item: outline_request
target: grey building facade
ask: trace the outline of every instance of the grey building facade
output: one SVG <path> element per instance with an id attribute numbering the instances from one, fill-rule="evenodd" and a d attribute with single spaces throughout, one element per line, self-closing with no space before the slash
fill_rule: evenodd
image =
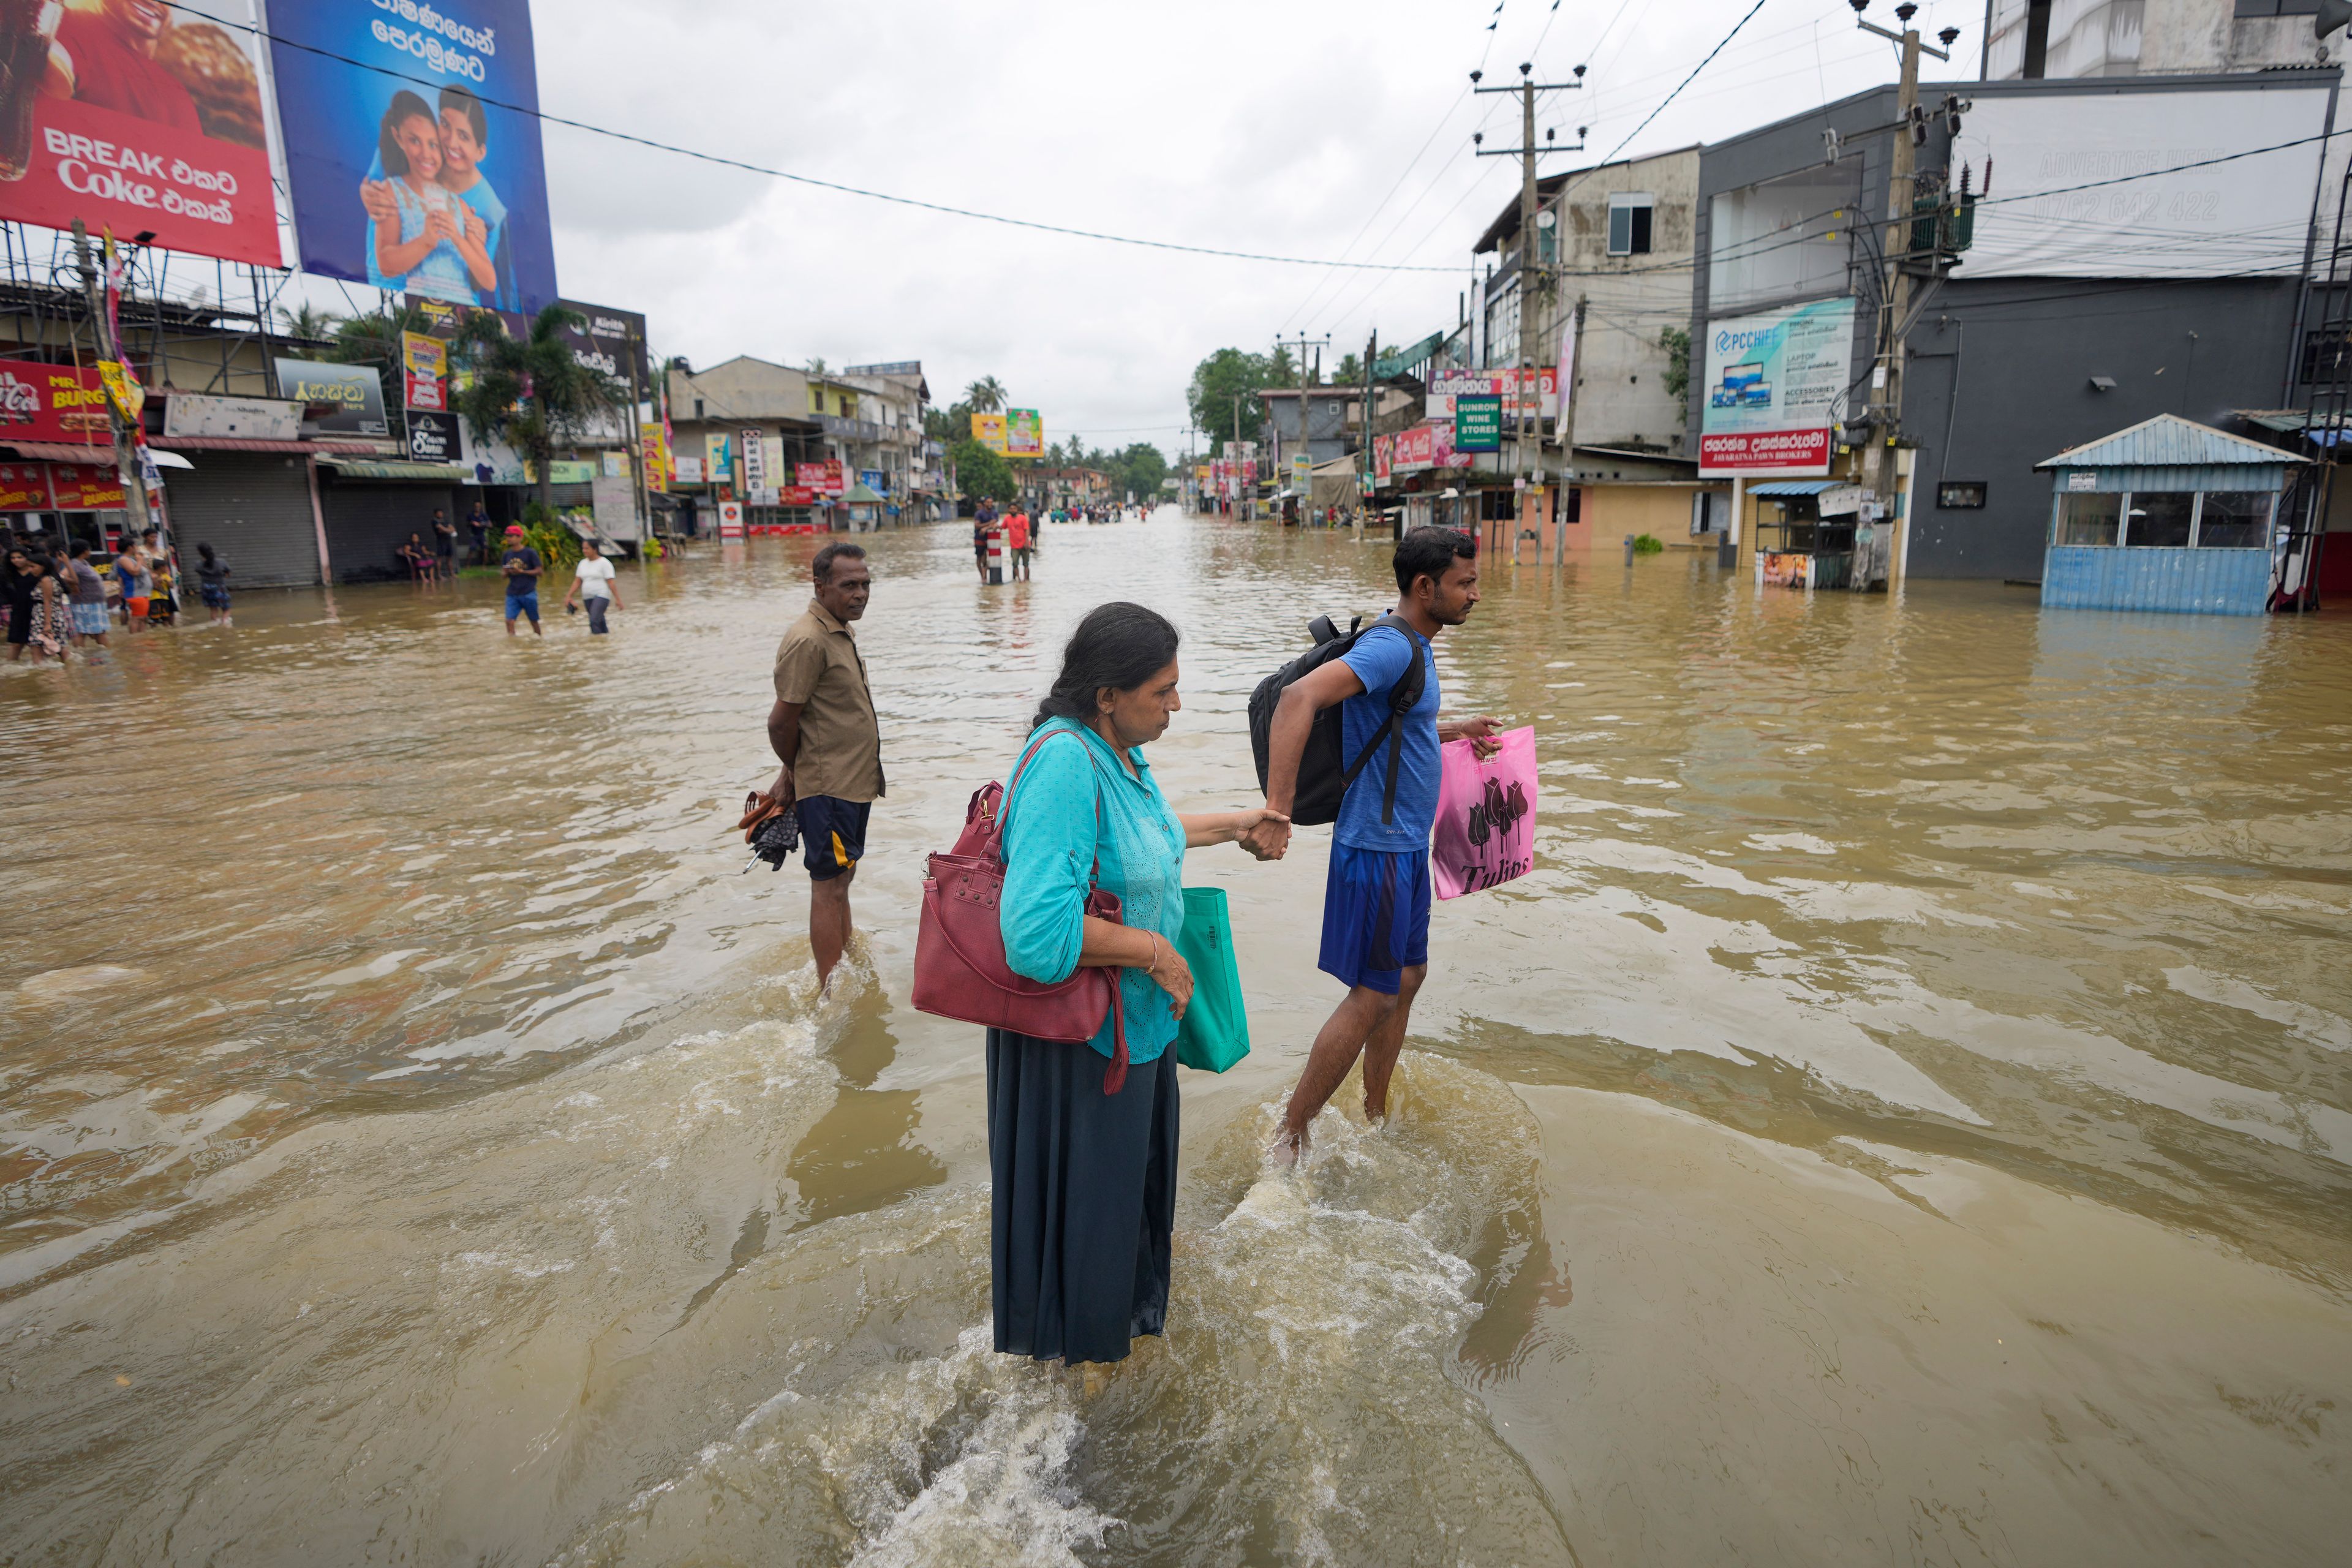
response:
<path id="1" fill-rule="evenodd" d="M 2049 487 L 2032 465 L 2053 453 L 2166 412 L 2229 429 L 2238 409 L 2289 406 L 2311 303 L 2301 270 L 2269 265 L 2252 274 L 2216 263 L 2210 275 L 2146 276 L 2149 253 L 2165 243 L 2163 217 L 2111 216 L 2115 205 L 2095 195 L 2070 236 L 2110 235 L 2117 276 L 2084 276 L 2080 258 L 2067 263 L 2075 275 L 1969 277 L 1967 256 L 1940 280 L 1914 279 L 1900 437 L 1910 452 L 1906 574 L 1925 577 L 2039 580 L 2049 524 Z M 1703 428 L 1705 388 L 1697 363 L 1711 321 L 1851 293 L 1857 300 L 1849 401 L 1856 412 L 1865 404 L 1878 332 L 1878 240 L 1885 233 L 1897 97 L 1892 86 L 1854 96 L 1706 148 L 1700 159 L 1689 428 Z M 2210 94 L 2324 89 L 2330 128 L 2339 72 L 2330 69 L 2231 75 L 1922 84 L 1920 101 L 1933 109 L 1948 91 L 1984 107 L 2004 96 L 2071 100 L 2053 112 L 2108 113 L 2105 100 L 2167 95 L 2161 112 L 2184 125 L 2183 143 L 2200 141 L 2199 121 L 2247 101 Z M 2294 248 L 2306 245 L 2320 207 L 2333 225 L 2335 161 L 2275 224 Z M 1939 117 L 1916 158 L 1921 170 L 1948 167 L 1955 150 Z M 1759 192 L 1782 192 L 1776 209 L 1763 202 L 1735 237 L 1730 217 Z M 2082 161 L 2086 184 L 2133 162 L 2109 154 Z M 1772 234 L 1770 211 L 1811 219 Z M 1823 132 L 1840 132 L 1843 156 L 1832 163 Z M 2174 156 L 2154 148 L 2137 167 Z M 2005 192 L 1996 156 L 1993 195 Z M 2236 177 L 2222 164 L 2215 183 Z"/>

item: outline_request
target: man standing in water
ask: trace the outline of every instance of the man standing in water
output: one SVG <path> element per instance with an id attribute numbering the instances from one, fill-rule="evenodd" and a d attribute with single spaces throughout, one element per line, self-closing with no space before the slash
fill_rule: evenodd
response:
<path id="1" fill-rule="evenodd" d="M 1440 691 L 1431 640 L 1445 627 L 1464 624 L 1479 600 L 1475 542 L 1454 530 L 1423 526 L 1408 532 L 1394 551 L 1393 568 L 1401 596 L 1393 612 L 1412 631 L 1375 626 L 1346 654 L 1317 668 L 1285 689 L 1270 721 L 1266 808 L 1286 825 L 1268 829 L 1285 842 L 1298 773 L 1317 712 L 1342 703 L 1342 758 L 1351 763 L 1371 744 L 1388 718 L 1392 689 L 1418 661 L 1423 672 L 1419 698 L 1397 721 L 1401 742 L 1392 808 L 1387 800 L 1387 741 L 1349 784 L 1338 812 L 1328 879 L 1318 966 L 1349 989 L 1318 1033 L 1274 1144 L 1276 1156 L 1288 1163 L 1304 1152 L 1311 1122 L 1362 1055 L 1366 1116 L 1375 1122 L 1385 1117 L 1391 1077 L 1406 1033 L 1412 1003 L 1426 974 L 1431 884 L 1428 864 L 1439 784 L 1441 742 L 1460 739 L 1489 743 L 1500 722 L 1487 716 L 1440 723 Z"/>
<path id="2" fill-rule="evenodd" d="M 821 992 L 842 957 L 853 928 L 849 891 L 865 844 L 872 802 L 886 793 L 877 719 L 852 624 L 863 617 L 872 581 L 862 547 L 834 542 L 818 551 L 812 564 L 815 595 L 779 645 L 773 669 L 776 700 L 768 720 L 768 737 L 782 765 L 770 792 L 756 795 L 740 825 L 749 833 L 776 811 L 794 810 L 812 884 L 810 939 Z"/>
<path id="3" fill-rule="evenodd" d="M 506 587 L 504 618 L 507 636 L 515 637 L 517 618 L 527 615 L 536 637 L 543 637 L 536 589 L 544 563 L 539 552 L 528 544 L 524 529 L 519 525 L 509 525 L 505 533 L 507 546 L 500 563 Z"/>

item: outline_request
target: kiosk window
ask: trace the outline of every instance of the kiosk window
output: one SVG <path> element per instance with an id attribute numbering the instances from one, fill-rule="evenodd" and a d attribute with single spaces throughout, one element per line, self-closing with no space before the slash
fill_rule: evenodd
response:
<path id="1" fill-rule="evenodd" d="M 2063 507 L 2056 542 L 2062 545 L 2110 546 L 2117 543 L 2118 526 L 2126 496 L 2120 493 L 2069 493 L 2061 498 Z"/>

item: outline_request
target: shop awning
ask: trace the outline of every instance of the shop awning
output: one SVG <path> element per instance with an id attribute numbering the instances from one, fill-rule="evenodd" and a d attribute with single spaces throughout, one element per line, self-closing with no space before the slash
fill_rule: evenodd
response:
<path id="1" fill-rule="evenodd" d="M 25 460 L 48 461 L 110 466 L 114 460 L 111 447 L 88 447 L 73 444 L 30 442 L 11 442 L 5 445 Z M 152 447 L 149 452 L 159 468 L 191 469 L 195 466 L 184 458 Z"/>
<path id="2" fill-rule="evenodd" d="M 473 471 L 463 465 L 337 458 L 321 458 L 320 462 L 345 478 L 450 483 L 471 482 Z"/>
<path id="3" fill-rule="evenodd" d="M 1817 496 L 1848 482 L 1835 479 L 1817 479 L 1771 481 L 1748 486 L 1746 490 L 1749 496 L 1765 498 Z"/>
<path id="4" fill-rule="evenodd" d="M 845 504 L 858 505 L 870 505 L 884 504 L 884 498 L 861 482 L 850 485 L 842 500 Z"/>
<path id="5" fill-rule="evenodd" d="M 226 437 L 151 437 L 149 445 L 159 449 L 166 447 L 197 451 L 258 452 L 297 454 L 373 456 L 383 450 L 378 445 L 364 442 L 325 440 L 283 440 Z"/>

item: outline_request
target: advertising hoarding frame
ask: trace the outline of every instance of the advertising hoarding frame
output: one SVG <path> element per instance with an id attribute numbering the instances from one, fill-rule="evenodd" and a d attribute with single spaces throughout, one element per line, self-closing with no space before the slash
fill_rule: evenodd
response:
<path id="1" fill-rule="evenodd" d="M 528 0 L 377 0 L 371 5 L 280 4 L 263 11 L 300 269 L 392 290 L 530 314 L 559 299 L 548 214 L 548 186 L 539 124 L 535 49 Z M 401 240 L 379 235 L 377 211 L 395 212 L 404 234 L 423 227 L 433 209 L 457 209 L 469 228 L 478 222 L 478 262 L 489 270 L 487 285 L 475 275 L 475 261 L 446 239 L 392 275 L 383 264 Z M 401 127 L 386 123 L 404 96 L 415 100 L 431 127 L 432 156 L 454 171 L 462 148 L 477 177 L 461 187 L 446 176 L 394 189 L 405 169 L 387 169 L 384 146 L 400 159 Z"/>
<path id="2" fill-rule="evenodd" d="M 1832 429 L 1844 410 L 1853 353 L 1856 302 L 1851 295 L 1835 297 L 1709 321 L 1704 347 L 1699 477 L 1763 476 L 1817 477 L 1827 474 L 1832 453 Z"/>

